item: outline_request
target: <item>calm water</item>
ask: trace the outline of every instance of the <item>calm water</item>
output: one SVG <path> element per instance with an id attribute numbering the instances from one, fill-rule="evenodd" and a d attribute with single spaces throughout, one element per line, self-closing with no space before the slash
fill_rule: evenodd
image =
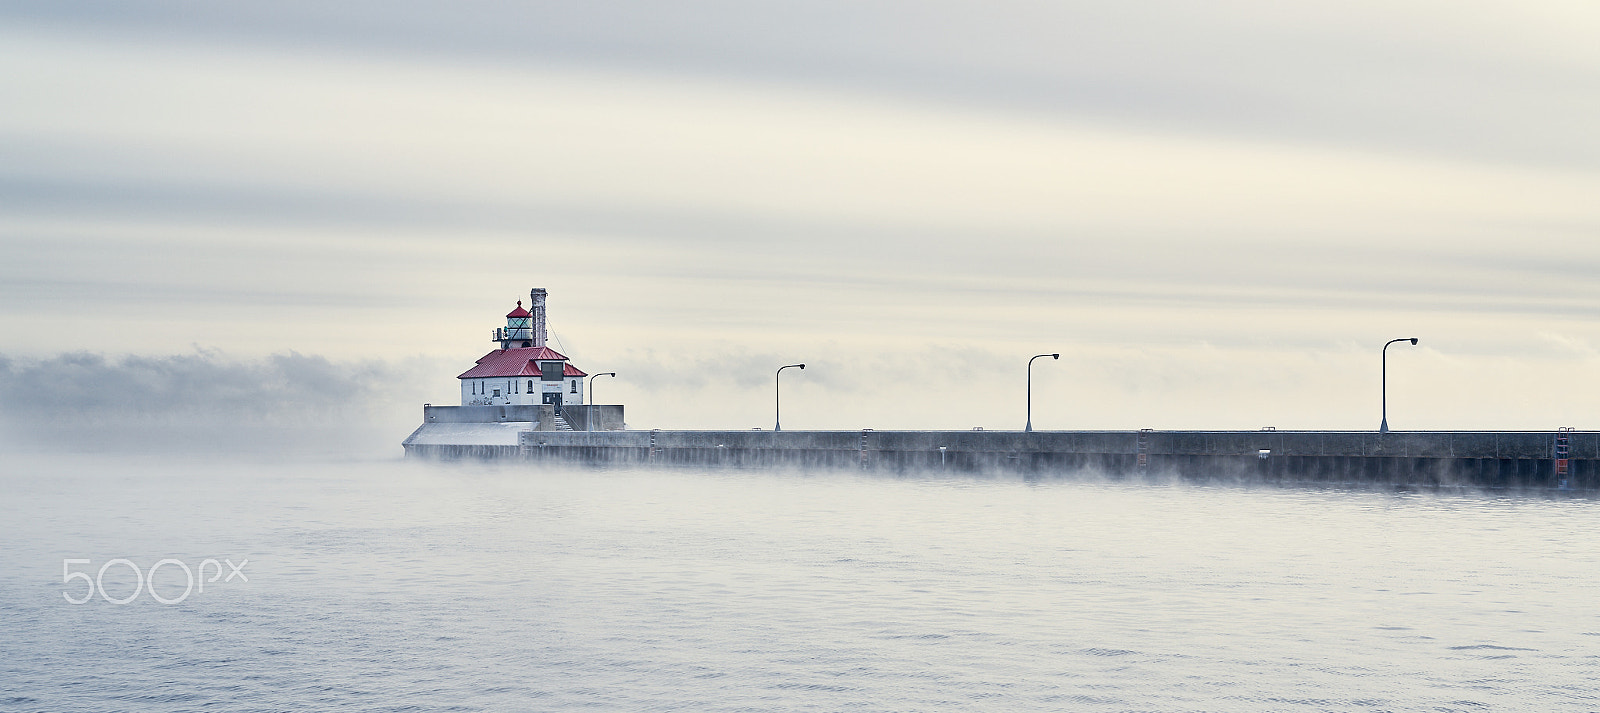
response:
<path id="1" fill-rule="evenodd" d="M 921 477 L 731 472 L 547 471 L 379 462 L 330 465 L 73 458 L 10 460 L 0 468 L 0 708 L 8 710 L 802 710 L 1180 711 L 1407 710 L 1600 710 L 1600 504 L 1588 499 Z M 248 580 L 216 581 L 176 605 L 160 605 L 145 592 L 128 605 L 65 602 L 88 592 L 82 579 L 63 584 L 62 559 L 91 576 L 119 556 L 146 570 L 159 559 L 241 561 Z M 101 580 L 108 597 L 134 592 L 133 570 L 113 564 Z M 154 577 L 156 592 L 171 600 L 185 589 L 182 570 L 169 564 Z"/>

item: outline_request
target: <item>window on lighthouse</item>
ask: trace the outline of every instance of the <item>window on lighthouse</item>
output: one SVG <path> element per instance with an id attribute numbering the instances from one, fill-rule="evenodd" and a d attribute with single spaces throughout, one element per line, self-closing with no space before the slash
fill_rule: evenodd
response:
<path id="1" fill-rule="evenodd" d="M 509 317 L 507 320 L 507 338 L 514 340 L 522 340 L 531 339 L 530 324 L 530 318 L 526 317 Z"/>
<path id="2" fill-rule="evenodd" d="M 541 376 L 541 381 L 554 381 L 559 382 L 562 378 L 564 369 L 562 362 L 556 361 L 548 361 L 544 362 L 540 362 Z"/>

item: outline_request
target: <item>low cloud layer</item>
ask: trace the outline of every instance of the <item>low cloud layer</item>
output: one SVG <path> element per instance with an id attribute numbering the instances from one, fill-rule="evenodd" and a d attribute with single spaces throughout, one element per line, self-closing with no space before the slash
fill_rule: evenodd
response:
<path id="1" fill-rule="evenodd" d="M 1378 351 L 1363 343 L 1325 349 L 1185 345 L 1150 347 L 1041 344 L 993 349 L 931 343 L 903 351 L 821 342 L 764 353 L 726 344 L 624 351 L 605 365 L 577 362 L 591 372 L 617 370 L 593 385 L 601 403 L 625 405 L 630 428 L 771 428 L 775 415 L 773 370 L 780 364 L 805 362 L 808 368 L 783 373 L 783 424 L 793 430 L 1020 428 L 1027 417 L 1027 356 L 1059 350 L 1061 360 L 1040 359 L 1033 368 L 1033 423 L 1040 429 L 1216 429 L 1295 428 L 1371 430 L 1380 416 Z M 476 353 L 453 360 L 408 359 L 348 361 L 286 351 L 260 359 L 234 358 L 212 350 L 172 355 L 113 355 L 79 352 L 32 358 L 0 355 L 0 452 L 42 451 L 191 453 L 207 457 L 398 458 L 402 439 L 420 424 L 421 404 L 457 404 L 455 374 L 469 366 Z M 1551 337 L 1546 348 L 1532 356 L 1458 352 L 1431 341 L 1390 351 L 1388 405 L 1391 426 L 1401 430 L 1549 430 L 1561 425 L 1595 428 L 1592 405 L 1600 395 L 1600 354 L 1591 342 Z"/>
<path id="2" fill-rule="evenodd" d="M 10 406 L 31 408 L 35 414 L 48 420 L 102 417 L 148 419 L 226 417 L 251 422 L 269 422 L 287 415 L 321 421 L 355 407 L 359 411 L 375 391 L 374 381 L 384 379 L 387 368 L 377 364 L 337 365 L 324 358 L 291 352 L 256 361 L 230 361 L 211 351 L 189 355 L 109 357 L 93 353 L 66 354 L 43 360 L 1 362 L 0 398 Z"/>
<path id="3" fill-rule="evenodd" d="M 398 455 L 397 443 L 419 409 L 418 387 L 429 368 L 422 362 L 342 362 L 291 352 L 250 360 L 233 359 L 212 350 L 188 354 L 155 356 L 111 356 L 86 351 L 31 359 L 0 355 L 0 441 L 12 449 L 127 450 L 163 450 L 176 448 L 206 452 L 279 453 L 317 453 L 358 457 Z"/>

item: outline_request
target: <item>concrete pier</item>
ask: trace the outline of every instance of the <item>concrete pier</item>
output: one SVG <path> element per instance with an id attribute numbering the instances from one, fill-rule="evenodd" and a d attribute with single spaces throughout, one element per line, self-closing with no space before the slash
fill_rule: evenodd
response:
<path id="1" fill-rule="evenodd" d="M 1423 486 L 1466 485 L 1486 487 L 1600 489 L 1600 432 L 1570 432 L 1564 478 L 1553 432 L 1465 431 L 1402 432 L 1298 431 L 1014 431 L 698 431 L 676 430 L 579 432 L 529 430 L 518 433 L 516 444 L 482 445 L 406 444 L 411 457 L 518 459 L 532 462 L 666 466 L 848 468 L 900 471 L 931 470 L 1040 474 L 1088 471 L 1111 477 L 1178 477 L 1192 479 L 1253 479 L 1339 483 L 1386 483 Z"/>

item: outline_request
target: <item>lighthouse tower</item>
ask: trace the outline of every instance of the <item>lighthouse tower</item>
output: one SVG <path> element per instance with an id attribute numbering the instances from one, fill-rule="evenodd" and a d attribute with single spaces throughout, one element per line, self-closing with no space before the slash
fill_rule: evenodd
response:
<path id="1" fill-rule="evenodd" d="M 533 332 L 531 328 L 531 313 L 524 308 L 520 299 L 515 309 L 506 315 L 507 323 L 506 327 L 496 329 L 492 340 L 498 342 L 502 350 L 517 348 L 526 348 L 536 346 L 533 341 Z M 537 346 L 543 346 L 541 341 Z"/>
<path id="2" fill-rule="evenodd" d="M 547 339 L 546 316 L 546 306 L 547 292 L 545 288 L 533 288 L 530 293 L 531 311 L 523 308 L 523 303 L 519 300 L 515 309 L 506 315 L 508 325 L 504 328 L 497 328 L 492 337 L 492 341 L 498 342 L 501 350 L 517 348 L 544 347 Z"/>

